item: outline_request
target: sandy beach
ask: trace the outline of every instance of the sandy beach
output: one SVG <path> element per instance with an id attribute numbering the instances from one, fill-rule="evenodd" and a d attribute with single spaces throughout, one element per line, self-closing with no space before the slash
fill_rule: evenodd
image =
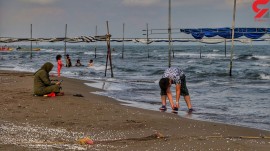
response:
<path id="1" fill-rule="evenodd" d="M 84 83 L 87 81 L 64 78 L 59 78 L 64 80 L 62 85 L 65 95 L 56 97 L 39 97 L 33 96 L 33 73 L 6 71 L 0 71 L 0 79 L 1 83 L 0 92 L 1 97 L 0 106 L 0 150 L 101 150 L 240 150 L 245 151 L 249 150 L 268 151 L 270 147 L 270 132 L 261 130 L 229 125 L 188 119 L 175 114 L 156 111 L 151 111 L 125 106 L 112 98 L 96 95 L 90 92 L 101 91 L 97 89 L 88 87 Z M 85 137 L 89 137 L 94 141 L 94 145 L 80 145 L 78 140 Z M 80 93 L 83 97 L 73 96 Z M 58 79 L 56 76 L 50 79 Z"/>

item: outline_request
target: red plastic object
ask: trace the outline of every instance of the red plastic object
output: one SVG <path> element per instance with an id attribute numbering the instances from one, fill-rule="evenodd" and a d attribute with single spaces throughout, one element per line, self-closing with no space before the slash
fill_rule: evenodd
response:
<path id="1" fill-rule="evenodd" d="M 53 92 L 51 93 L 46 95 L 49 97 L 55 97 L 57 95 Z"/>

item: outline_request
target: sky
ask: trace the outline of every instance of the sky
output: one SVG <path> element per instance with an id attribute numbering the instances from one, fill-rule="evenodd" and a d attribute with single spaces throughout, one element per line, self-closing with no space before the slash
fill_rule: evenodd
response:
<path id="1" fill-rule="evenodd" d="M 168 29 L 168 5 L 169 0 L 0 0 L 0 37 L 10 37 L 21 38 L 30 37 L 30 23 L 33 27 L 33 37 L 40 38 L 65 37 L 65 23 L 68 27 L 67 32 L 67 37 L 86 36 L 94 36 L 97 28 L 98 35 L 104 35 L 107 33 L 106 24 L 107 20 L 109 24 L 109 30 L 113 38 L 123 38 L 123 24 L 125 24 L 125 38 L 141 38 L 145 37 L 142 30 L 146 29 L 146 23 L 149 29 Z M 171 20 L 172 28 L 202 28 L 231 27 L 233 14 L 233 0 L 171 0 Z M 236 22 L 235 27 L 261 27 L 270 28 L 270 21 L 259 22 L 254 20 L 255 13 L 252 9 L 253 0 L 237 0 Z M 156 34 L 149 37 L 169 37 L 165 34 Z M 173 37 L 189 37 L 183 34 L 174 34 Z M 264 7 L 270 8 L 270 4 Z"/>

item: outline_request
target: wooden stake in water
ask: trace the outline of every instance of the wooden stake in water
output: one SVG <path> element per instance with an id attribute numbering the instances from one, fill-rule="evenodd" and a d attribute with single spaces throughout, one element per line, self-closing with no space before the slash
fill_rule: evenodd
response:
<path id="1" fill-rule="evenodd" d="M 111 36 L 109 32 L 109 28 L 108 21 L 106 21 L 107 27 L 107 33 L 106 37 L 107 45 L 107 52 L 106 63 L 105 74 L 105 78 L 106 76 L 107 69 L 108 59 L 110 62 L 111 76 L 111 77 L 115 77 L 113 76 L 112 61 L 111 57 L 110 42 L 110 38 Z"/>
<path id="2" fill-rule="evenodd" d="M 123 36 L 122 49 L 122 60 L 124 57 L 124 34 L 125 24 L 123 22 Z"/>
<path id="3" fill-rule="evenodd" d="M 65 35 L 64 48 L 64 54 L 65 58 L 67 53 L 66 52 L 66 45 L 67 31 L 67 23 L 65 26 Z M 66 61 L 66 65 L 67 63 L 67 59 L 65 59 Z"/>
<path id="4" fill-rule="evenodd" d="M 230 66 L 230 70 L 229 75 L 232 76 L 232 64 L 233 58 L 234 44 L 234 33 L 235 23 L 236 9 L 236 0 L 234 0 L 234 9 L 233 14 L 232 29 L 232 38 L 231 51 Z"/>
<path id="5" fill-rule="evenodd" d="M 173 58 L 175 57 L 174 52 L 173 43 L 172 46 Z"/>
<path id="6" fill-rule="evenodd" d="M 30 52 L 31 50 L 30 55 L 30 59 L 32 59 L 32 23 L 30 26 L 30 35 L 31 39 L 30 46 Z"/>
<path id="7" fill-rule="evenodd" d="M 224 43 L 225 47 L 225 58 L 226 56 L 226 50 L 227 52 L 226 48 L 227 50 L 226 41 L 226 37 L 224 40 L 225 45 Z"/>
<path id="8" fill-rule="evenodd" d="M 148 58 L 150 58 L 149 51 L 149 37 L 148 26 L 148 22 L 146 25 L 147 27 L 147 31 L 146 29 L 147 33 L 147 46 L 148 54 Z"/>
<path id="9" fill-rule="evenodd" d="M 97 41 L 95 41 L 95 57 L 96 59 L 96 55 L 97 45 Z M 95 36 L 97 36 L 97 25 L 96 27 Z"/>
<path id="10" fill-rule="evenodd" d="M 168 67 L 171 67 L 171 0 L 169 0 L 169 15 L 168 19 L 169 17 L 168 22 L 168 37 L 169 45 L 168 60 L 169 60 L 168 63 Z"/>
<path id="11" fill-rule="evenodd" d="M 202 49 L 202 45 L 200 45 L 200 57 L 201 59 Z"/>

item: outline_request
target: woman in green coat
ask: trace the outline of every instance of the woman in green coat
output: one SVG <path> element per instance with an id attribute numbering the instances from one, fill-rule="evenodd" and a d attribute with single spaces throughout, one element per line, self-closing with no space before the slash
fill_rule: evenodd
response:
<path id="1" fill-rule="evenodd" d="M 52 93 L 53 92 L 57 94 L 60 94 L 60 82 L 55 83 L 51 83 L 51 80 L 49 78 L 49 73 L 52 69 L 53 68 L 53 64 L 49 62 L 46 62 L 34 75 L 34 94 L 40 96 L 41 96 Z"/>

